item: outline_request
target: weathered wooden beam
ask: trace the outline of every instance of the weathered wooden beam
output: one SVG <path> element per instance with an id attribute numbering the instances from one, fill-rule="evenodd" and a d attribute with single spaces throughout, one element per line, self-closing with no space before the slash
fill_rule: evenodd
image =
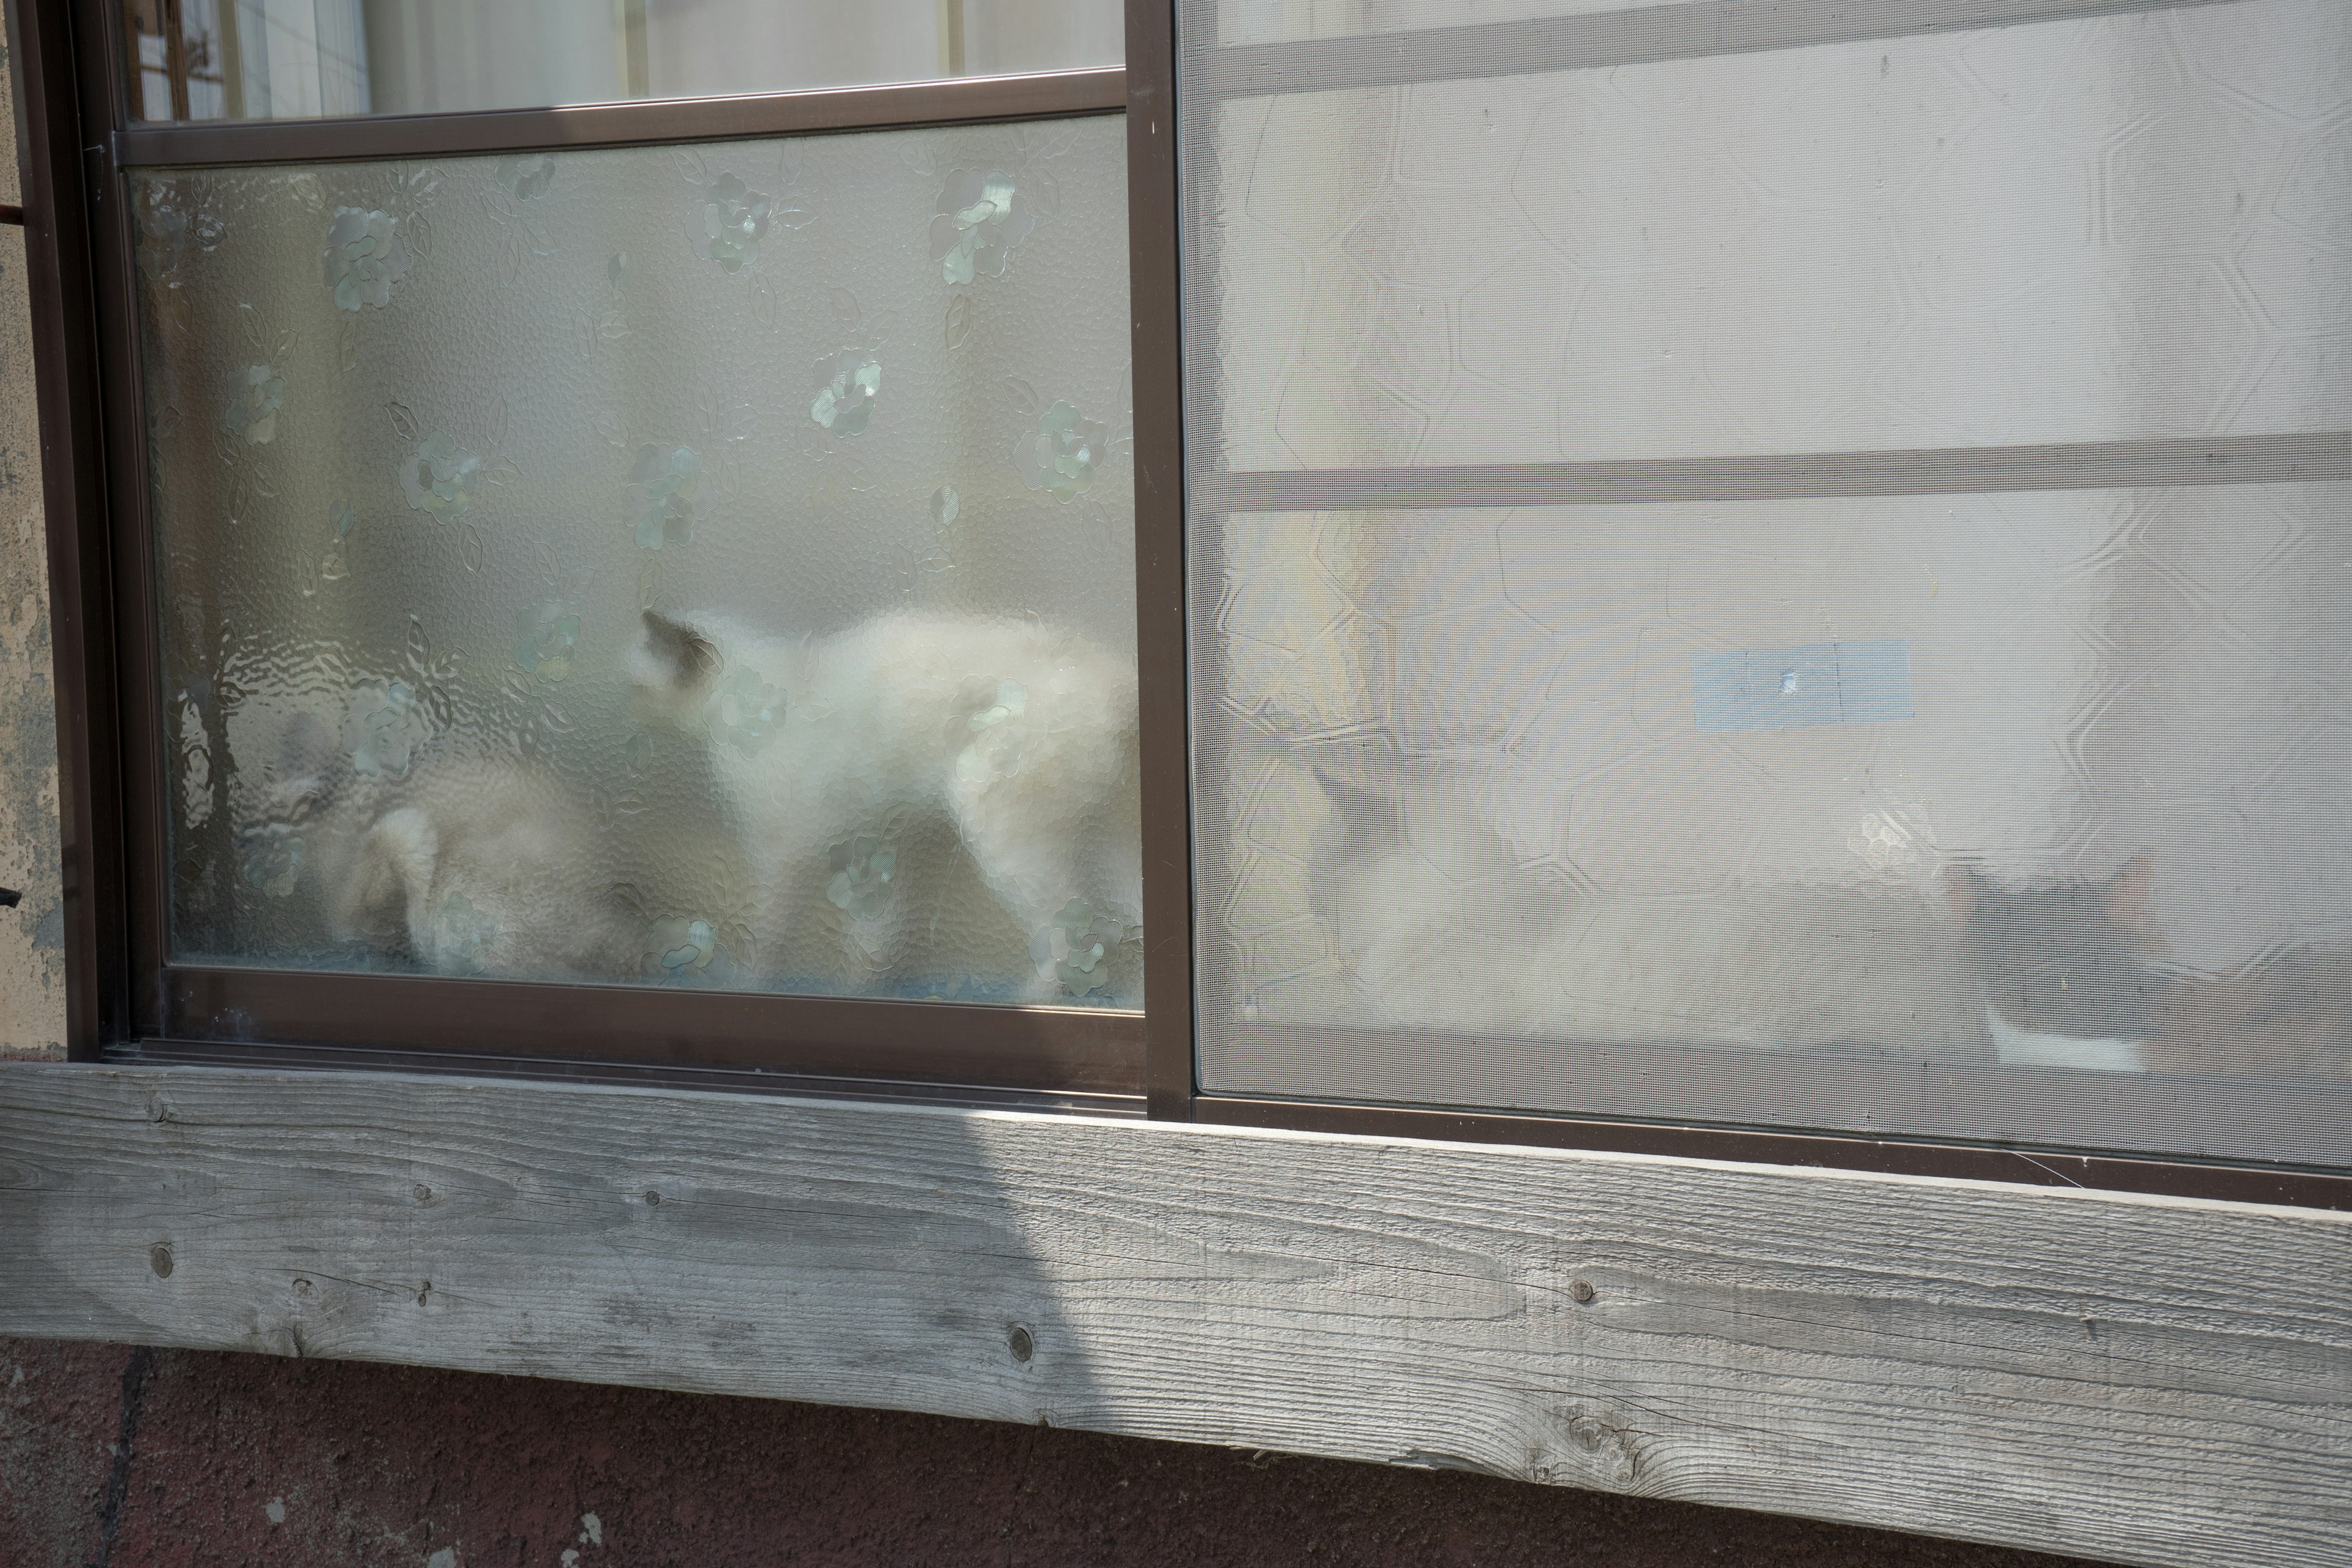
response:
<path id="1" fill-rule="evenodd" d="M 455 1079 L 15 1064 L 0 1068 L 0 1331 L 352 1358 L 925 1411 L 1414 1464 L 1811 1515 L 2157 1564 L 2315 1564 L 2352 1563 L 2352 1215 L 1818 1171 L 974 1111 Z"/>

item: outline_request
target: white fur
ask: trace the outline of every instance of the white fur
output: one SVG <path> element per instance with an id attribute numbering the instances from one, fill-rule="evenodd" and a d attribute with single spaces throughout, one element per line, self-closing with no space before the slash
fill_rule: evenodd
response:
<path id="1" fill-rule="evenodd" d="M 716 616 L 651 616 L 630 660 L 638 712 L 702 739 L 722 794 L 735 812 L 758 889 L 755 937 L 766 953 L 785 952 L 826 913 L 826 855 L 858 834 L 920 832 L 926 821 L 950 824 L 992 898 L 1033 942 L 1050 939 L 1055 916 L 1076 899 L 1131 930 L 1140 926 L 1141 884 L 1136 748 L 1137 684 L 1132 668 L 1078 639 L 1024 620 L 914 612 L 883 616 L 827 637 L 788 641 Z M 880 913 L 849 920 L 851 940 L 887 964 L 923 905 L 923 885 L 910 881 Z M 744 693 L 772 687 L 782 700 L 772 730 L 746 745 L 730 722 Z M 1040 999 L 1057 990 L 1048 962 L 1028 989 Z"/>
<path id="2" fill-rule="evenodd" d="M 1601 1044 L 1690 1044 L 1775 1049 L 1860 1046 L 1947 1060 L 1989 1058 L 1982 994 L 1968 973 L 1950 919 L 1908 888 L 1723 887 L 1685 894 L 1651 895 L 1574 888 L 1519 867 L 1498 838 L 1462 820 L 1459 805 L 1426 802 L 1407 810 L 1411 841 L 1339 873 L 1331 908 L 1338 938 L 1371 1004 L 1397 1025 L 1454 1033 L 1502 1035 Z"/>
<path id="3" fill-rule="evenodd" d="M 362 793 L 313 832 L 331 931 L 337 937 L 391 952 L 403 949 L 427 972 L 540 979 L 620 980 L 640 970 L 643 943 L 629 913 L 614 897 L 611 871 L 593 850 L 589 809 L 542 768 L 461 760 L 428 762 L 392 791 Z"/>
<path id="4" fill-rule="evenodd" d="M 2011 1023 L 1995 1009 L 1988 1009 L 1987 1022 L 2002 1064 L 2069 1068 L 2080 1070 L 2141 1072 L 2147 1070 L 2141 1042 L 2121 1038 L 2094 1038 L 2032 1031 Z"/>

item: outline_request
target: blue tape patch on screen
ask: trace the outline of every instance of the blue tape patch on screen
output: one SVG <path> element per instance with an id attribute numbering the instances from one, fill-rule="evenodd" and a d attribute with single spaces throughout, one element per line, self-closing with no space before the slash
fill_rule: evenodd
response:
<path id="1" fill-rule="evenodd" d="M 1740 731 L 1888 721 L 1913 717 L 1908 648 L 1906 639 L 1816 644 L 1786 648 L 1705 655 L 1694 658 L 1693 679 L 1696 726 L 1702 731 Z"/>

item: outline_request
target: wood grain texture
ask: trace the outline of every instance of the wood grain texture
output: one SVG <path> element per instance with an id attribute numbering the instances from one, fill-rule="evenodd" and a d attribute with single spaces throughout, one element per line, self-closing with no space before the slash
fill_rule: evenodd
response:
<path id="1" fill-rule="evenodd" d="M 0 1067 L 0 1332 L 278 1352 L 908 1409 L 1479 1471 L 2164 1564 L 2352 1563 L 2352 1215 L 2097 1193 L 1676 1161 L 973 1111 L 454 1079 L 16 1064 Z"/>

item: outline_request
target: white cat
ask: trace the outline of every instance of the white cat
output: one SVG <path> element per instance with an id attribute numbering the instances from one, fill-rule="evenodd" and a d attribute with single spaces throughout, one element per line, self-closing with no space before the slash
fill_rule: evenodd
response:
<path id="1" fill-rule="evenodd" d="M 456 975 L 485 974 L 536 980 L 618 981 L 645 970 L 645 925 L 617 895 L 611 856 L 598 853 L 590 805 L 542 767 L 488 760 L 433 758 L 396 783 L 353 790 L 323 816 L 308 835 L 329 932 L 335 940 L 407 957 L 426 972 Z"/>
<path id="2" fill-rule="evenodd" d="M 648 610 L 629 665 L 638 714 L 704 739 L 720 791 L 736 815 L 757 887 L 754 939 L 765 954 L 787 952 L 812 929 L 838 919 L 856 947 L 887 969 L 940 885 L 888 846 L 940 826 L 952 828 L 992 899 L 1031 943 L 1030 1000 L 1111 989 L 1105 969 L 1141 921 L 1141 886 L 1135 669 L 1082 640 L 1024 620 L 918 612 L 886 615 L 826 637 L 784 640 L 709 614 L 669 617 Z"/>
<path id="3" fill-rule="evenodd" d="M 1328 914 L 1339 944 L 1372 1007 L 1394 1025 L 1451 1033 L 1538 1037 L 1590 1044 L 1676 1044 L 1759 1048 L 1866 1047 L 1944 1061 L 1990 1059 L 1984 1001 L 1950 911 L 1904 887 L 1720 887 L 1681 894 L 1573 888 L 1522 867 L 1501 838 L 1477 825 L 1459 799 L 1411 798 L 1403 840 L 1347 857 L 1328 879 Z"/>

